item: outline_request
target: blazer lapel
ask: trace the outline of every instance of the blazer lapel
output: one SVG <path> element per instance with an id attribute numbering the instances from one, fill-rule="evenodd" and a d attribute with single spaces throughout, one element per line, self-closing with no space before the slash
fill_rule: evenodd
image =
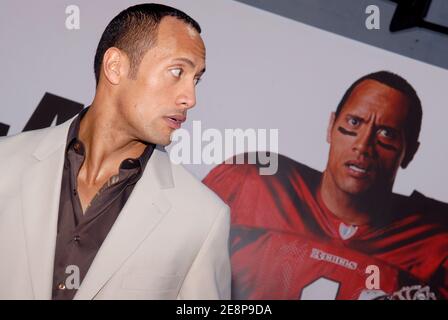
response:
<path id="1" fill-rule="evenodd" d="M 64 159 L 64 148 L 68 130 L 71 120 L 61 125 L 50 129 L 33 154 L 36 159 L 37 163 L 29 167 L 22 177 L 21 188 L 22 211 L 29 262 L 30 271 L 34 293 L 36 299 L 51 299 L 53 276 L 53 267 L 56 237 L 61 183 Z"/>
<path id="2" fill-rule="evenodd" d="M 167 212 L 169 212 L 171 205 L 169 201 L 163 194 L 162 190 L 166 188 L 170 188 L 174 187 L 169 158 L 165 150 L 159 147 L 154 150 L 154 151 L 141 178 L 138 182 L 116 221 L 97 254 L 74 299 L 93 299 L 95 296 L 113 275 L 129 257 L 157 226 Z"/>

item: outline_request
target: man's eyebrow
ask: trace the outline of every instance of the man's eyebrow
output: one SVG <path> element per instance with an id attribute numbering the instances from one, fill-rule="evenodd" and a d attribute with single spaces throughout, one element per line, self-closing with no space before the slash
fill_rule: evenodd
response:
<path id="1" fill-rule="evenodd" d="M 181 57 L 182 58 L 178 58 L 174 59 L 174 62 L 183 62 L 187 64 L 193 68 L 197 67 L 196 66 L 193 61 L 187 58 Z"/>
<path id="2" fill-rule="evenodd" d="M 195 63 L 191 60 L 187 58 L 183 57 L 179 58 L 174 59 L 175 62 L 183 62 L 187 64 L 194 69 L 196 67 Z M 205 67 L 199 73 L 199 75 L 201 75 L 206 72 L 204 71 L 206 70 Z"/>
<path id="3" fill-rule="evenodd" d="M 395 127 L 387 125 L 378 125 L 377 127 L 380 129 L 385 129 L 390 130 L 396 132 L 400 131 Z"/>

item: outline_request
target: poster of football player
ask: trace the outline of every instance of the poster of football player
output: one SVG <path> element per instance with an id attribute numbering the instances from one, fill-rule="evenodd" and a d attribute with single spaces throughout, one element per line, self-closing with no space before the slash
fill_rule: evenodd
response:
<path id="1" fill-rule="evenodd" d="M 261 154 L 247 153 L 242 164 L 235 164 L 238 158 L 212 168 L 203 181 L 232 208 L 230 247 L 232 266 L 232 299 L 448 299 L 448 197 L 444 187 L 445 173 L 441 160 L 446 155 L 445 136 L 439 129 L 444 126 L 436 119 L 444 114 L 446 91 L 440 77 L 446 79 L 447 71 L 413 60 L 368 46 L 359 51 L 358 43 L 332 34 L 300 32 L 290 24 L 293 36 L 281 44 L 285 50 L 281 56 L 270 52 L 276 58 L 275 85 L 258 89 L 262 97 L 270 96 L 269 106 L 255 98 L 254 103 L 241 109 L 240 114 L 250 110 L 253 117 L 244 117 L 249 128 L 254 120 L 269 119 L 270 127 L 279 128 L 279 154 L 275 174 L 267 175 L 259 173 L 268 165 L 263 158 L 254 164 L 249 160 Z M 368 44 L 372 34 L 353 25 L 353 32 L 344 32 L 340 18 L 326 17 L 342 28 L 327 28 L 324 18 L 308 18 L 314 14 L 322 17 L 323 7 L 318 11 L 306 1 L 298 1 L 302 10 L 287 10 L 275 5 L 266 6 L 271 10 L 298 21 L 304 21 Z M 382 41 L 372 43 L 379 47 L 405 55 L 418 46 L 421 29 L 408 30 L 408 36 L 415 37 L 413 44 L 381 27 Z M 431 36 L 423 50 L 429 54 L 429 43 L 441 43 L 430 54 L 440 53 L 447 42 L 447 36 L 427 33 Z M 418 9 L 399 5 L 393 20 L 402 12 L 405 16 Z M 326 3 L 328 11 L 348 17 L 348 12 Z M 365 2 L 350 3 L 355 13 Z M 300 50 L 290 50 L 294 41 Z M 279 95 L 276 89 L 283 85 L 283 93 Z M 276 36 L 269 40 L 278 45 Z M 384 5 L 378 7 L 384 13 Z"/>
<path id="2" fill-rule="evenodd" d="M 327 141 L 330 145 L 326 169 L 320 172 L 280 154 L 277 173 L 263 176 L 258 168 L 263 164 L 247 164 L 251 155 L 246 154 L 244 164 L 222 164 L 213 169 L 203 181 L 232 207 L 232 226 L 230 239 L 233 274 L 233 299 L 427 299 L 448 298 L 448 236 L 447 221 L 448 205 L 427 197 L 416 191 L 408 197 L 391 192 L 399 168 L 406 169 L 419 149 L 419 136 L 422 118 L 422 106 L 416 90 L 403 78 L 389 71 L 380 71 L 363 76 L 354 82 L 343 95 L 335 111 L 331 115 L 327 131 Z"/>

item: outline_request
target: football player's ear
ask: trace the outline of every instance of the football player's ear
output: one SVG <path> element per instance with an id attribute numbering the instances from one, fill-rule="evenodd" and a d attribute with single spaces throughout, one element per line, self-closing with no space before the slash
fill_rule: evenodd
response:
<path id="1" fill-rule="evenodd" d="M 418 141 L 406 148 L 406 153 L 401 164 L 401 166 L 404 170 L 406 168 L 413 159 L 420 145 L 420 141 L 419 143 Z"/>
<path id="2" fill-rule="evenodd" d="M 332 112 L 330 118 L 329 123 L 327 129 L 327 139 L 326 139 L 329 144 L 331 144 L 331 133 L 334 125 L 335 119 L 335 112 Z"/>

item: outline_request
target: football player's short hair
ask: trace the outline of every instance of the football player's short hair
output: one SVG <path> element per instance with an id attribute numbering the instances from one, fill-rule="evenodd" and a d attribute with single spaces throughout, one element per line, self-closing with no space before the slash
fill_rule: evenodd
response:
<path id="1" fill-rule="evenodd" d="M 111 47 L 115 47 L 125 52 L 130 60 L 130 77 L 133 78 L 137 75 L 138 68 L 146 52 L 156 44 L 158 27 L 162 19 L 167 16 L 174 17 L 184 22 L 192 27 L 199 33 L 201 33 L 201 27 L 197 22 L 185 13 L 177 9 L 164 5 L 152 4 L 143 4 L 132 6 L 126 9 L 113 18 L 104 31 L 98 45 L 94 62 L 94 69 L 97 86 L 99 82 L 100 74 L 105 52 Z"/>
<path id="2" fill-rule="evenodd" d="M 335 118 L 338 117 L 354 89 L 361 83 L 366 80 L 373 80 L 399 91 L 408 98 L 408 112 L 405 130 L 405 136 L 407 144 L 413 144 L 417 143 L 421 129 L 422 115 L 422 107 L 420 99 L 418 96 L 416 91 L 409 82 L 402 77 L 389 71 L 380 71 L 363 76 L 354 82 L 345 93 L 338 105 L 335 114 Z"/>

